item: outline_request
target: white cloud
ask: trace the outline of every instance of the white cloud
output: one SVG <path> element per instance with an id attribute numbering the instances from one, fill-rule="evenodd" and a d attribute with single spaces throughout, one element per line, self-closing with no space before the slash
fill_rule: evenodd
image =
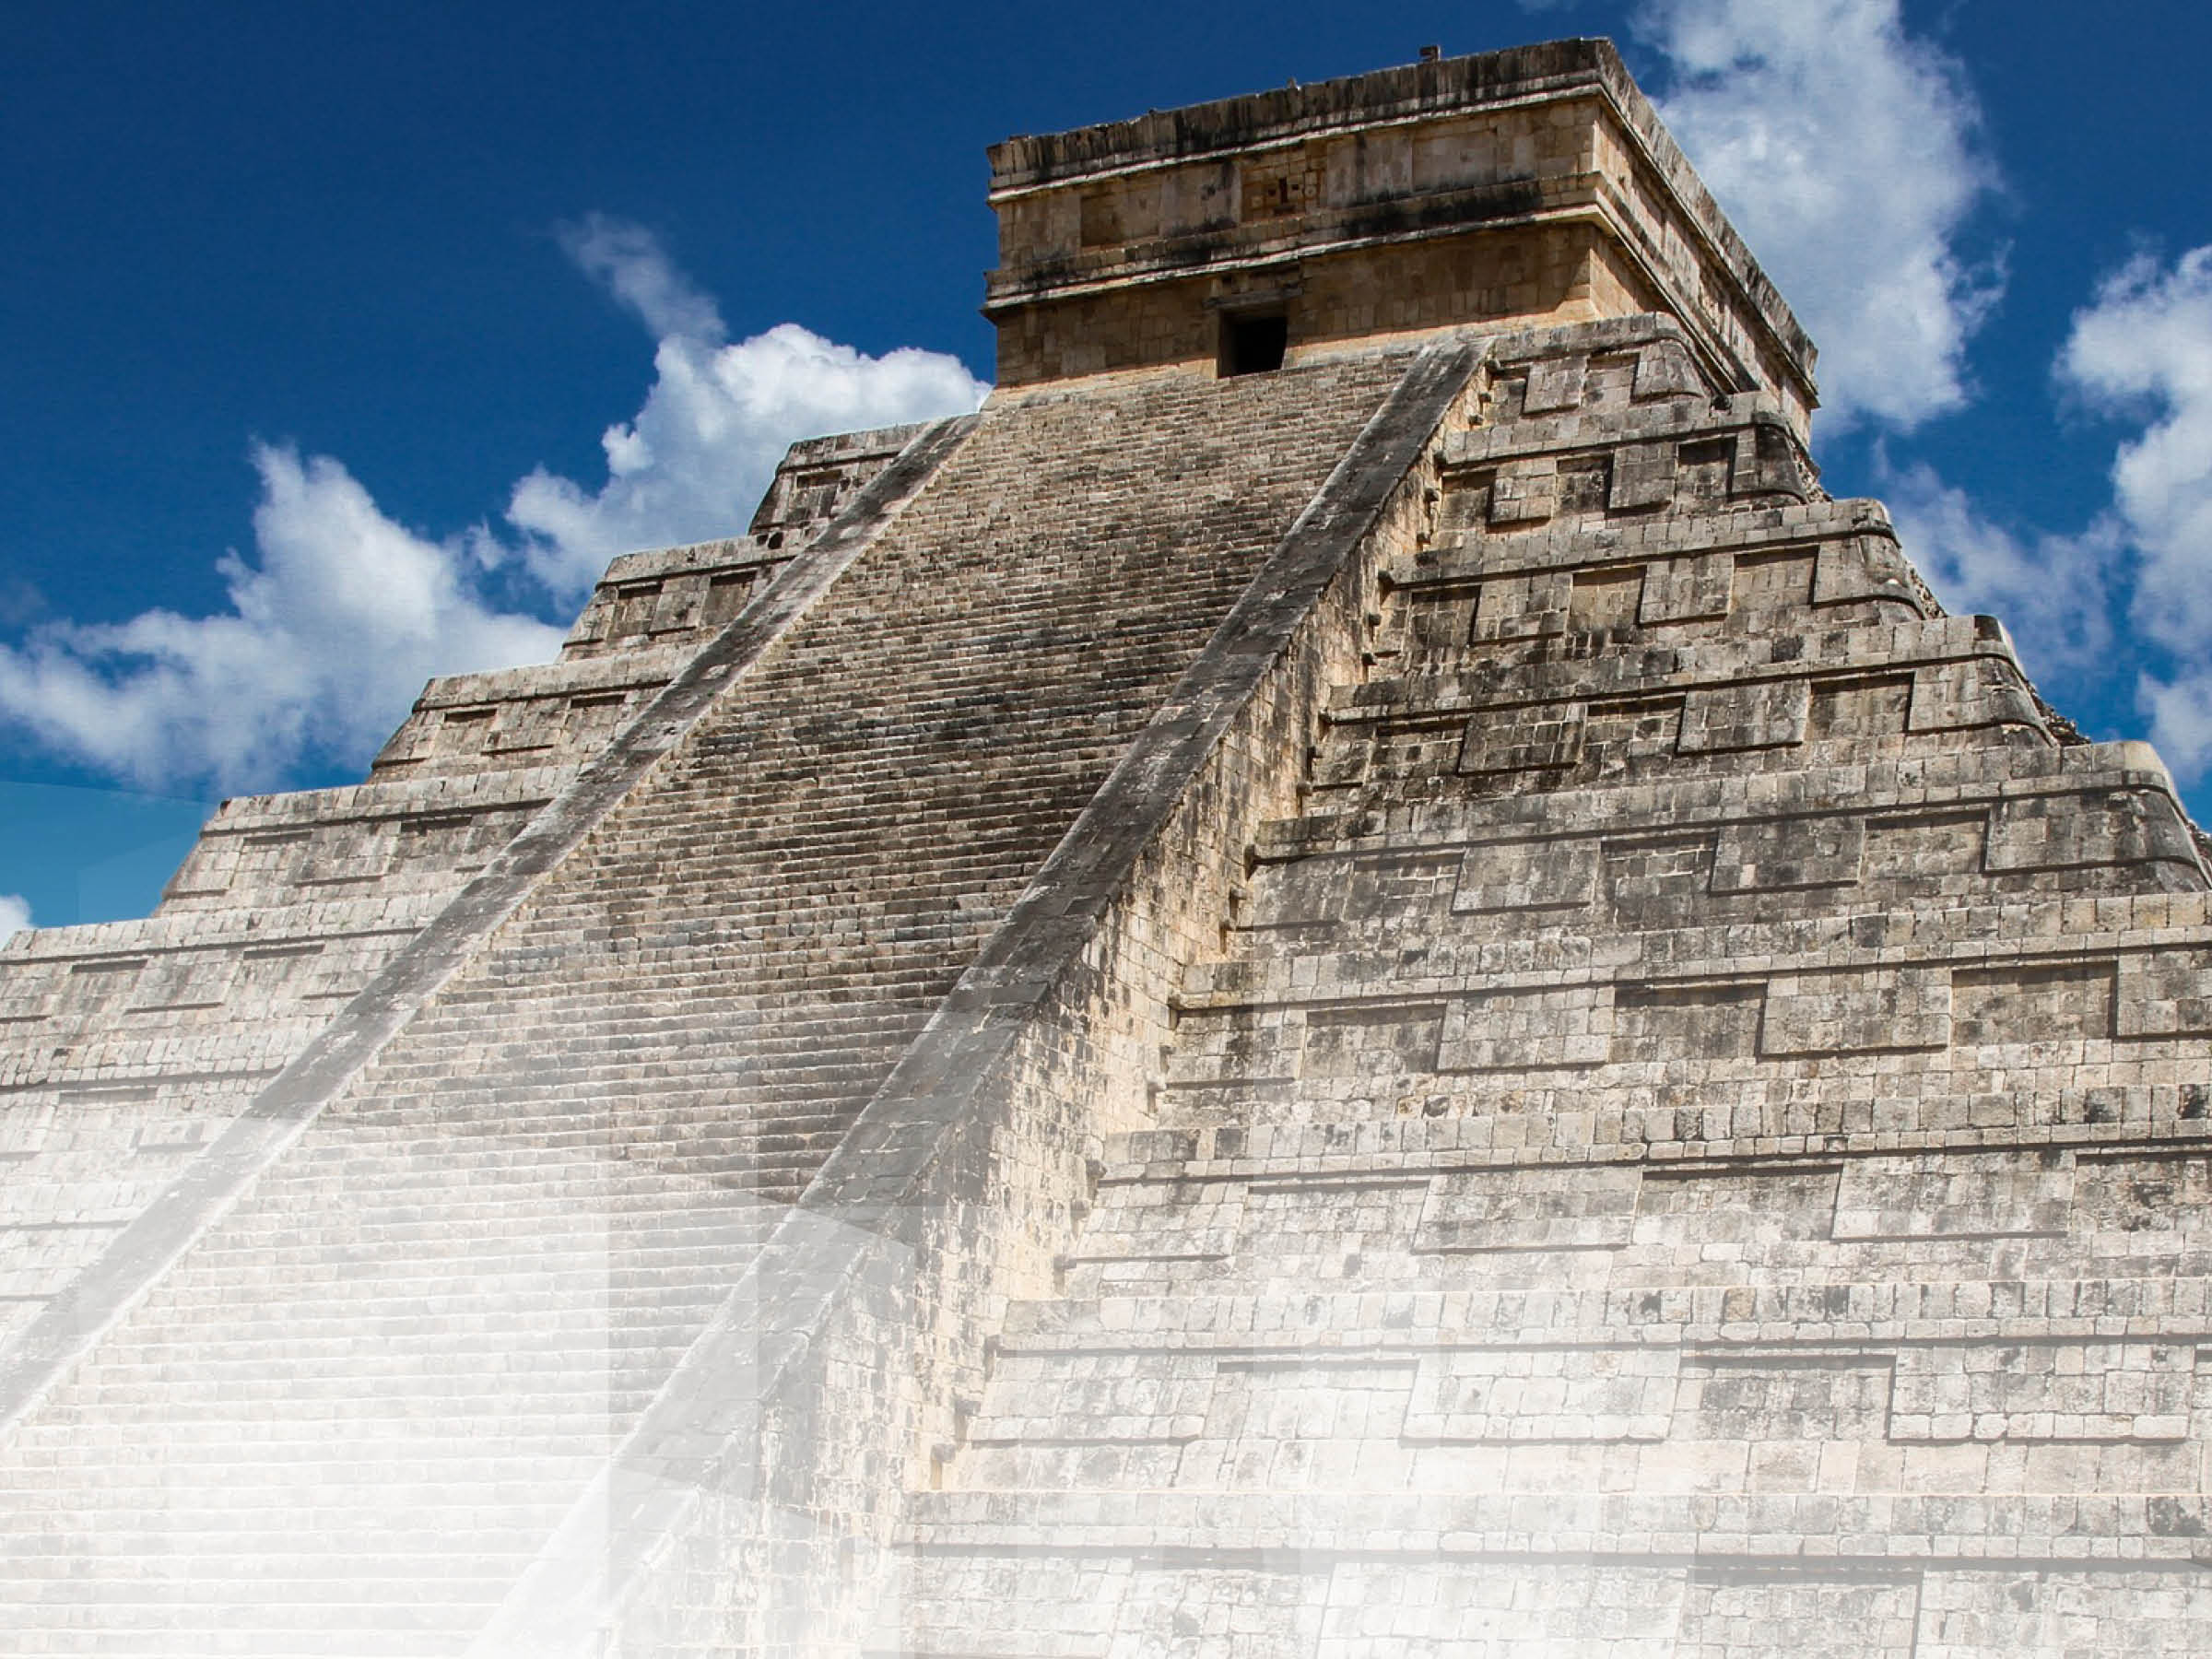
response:
<path id="1" fill-rule="evenodd" d="M 1637 16 L 1636 29 L 1665 56 L 1674 75 L 1659 106 L 1672 131 L 1819 346 L 1822 394 L 1830 428 L 1869 418 L 1904 429 L 1966 402 L 1964 349 L 1998 294 L 1994 273 L 1971 271 L 1954 249 L 1963 220 L 1996 177 L 1977 139 L 1978 107 L 1957 65 L 1936 48 L 1905 33 L 1897 0 L 1649 0 Z"/>
<path id="2" fill-rule="evenodd" d="M 2194 775 L 2212 767 L 2212 245 L 2190 251 L 2169 266 L 2147 254 L 2137 256 L 2100 286 L 2092 303 L 2077 313 L 2056 367 L 2061 384 L 2101 410 L 2143 421 L 2141 433 L 2121 444 L 2112 469 L 2112 507 L 2137 559 L 2132 618 L 2144 639 L 2177 659 L 2171 666 L 2146 667 L 2139 679 L 2140 704 L 2153 719 L 2153 736 L 2177 769 Z"/>
<path id="3" fill-rule="evenodd" d="M 4 945 L 16 933 L 32 926 L 31 911 L 26 900 L 16 895 L 0 895 L 0 945 Z"/>
<path id="4" fill-rule="evenodd" d="M 1877 453 L 1883 493 L 1904 547 L 1949 611 L 1991 613 L 2006 622 L 2031 675 L 2080 673 L 2100 664 L 2112 638 L 2107 586 L 2121 549 L 2122 529 L 2108 514 L 2077 535 L 2017 532 L 1987 518 L 1963 490 L 1946 484 L 1925 462 L 1895 468 Z"/>
<path id="5" fill-rule="evenodd" d="M 637 415 L 602 435 L 609 477 L 596 491 L 538 469 L 515 485 L 507 512 L 533 573 L 564 597 L 581 593 L 616 554 L 636 547 L 728 535 L 743 528 L 788 443 L 801 437 L 937 418 L 973 409 L 989 390 L 951 356 L 905 347 L 875 359 L 789 323 L 732 345 L 715 306 L 673 268 L 654 239 L 634 226 L 595 218 L 566 233 L 563 243 L 578 265 L 657 334 L 656 378 Z"/>
<path id="6" fill-rule="evenodd" d="M 429 675 L 546 659 L 558 645 L 559 631 L 530 618 L 491 610 L 468 584 L 470 560 L 456 543 L 433 543 L 392 522 L 336 460 L 260 444 L 253 452 L 263 494 L 253 517 L 258 561 L 228 553 L 220 561 L 232 608 L 199 618 L 152 609 L 117 625 L 45 624 L 16 648 L 0 647 L 0 711 L 70 758 L 147 785 L 206 778 L 226 788 L 270 781 L 311 753 L 363 759 L 394 726 Z"/>
<path id="7" fill-rule="evenodd" d="M 256 556 L 222 559 L 231 608 L 206 618 L 152 609 L 117 625 L 45 621 L 0 653 L 0 717 L 74 760 L 148 786 L 208 782 L 227 789 L 275 786 L 310 757 L 359 766 L 393 730 L 429 676 L 547 660 L 562 632 L 535 617 L 496 609 L 478 585 L 487 570 L 513 565 L 541 586 L 549 608 L 569 613 L 615 553 L 741 532 L 785 446 L 794 439 L 971 410 L 988 390 L 950 356 L 906 348 L 875 359 L 788 324 L 731 345 L 714 306 L 638 227 L 594 218 L 563 234 L 569 255 L 657 335 L 656 378 L 635 418 L 604 433 L 609 477 L 595 491 L 539 468 L 512 486 L 506 513 L 520 540 L 512 547 L 482 526 L 437 541 L 395 524 L 337 460 L 268 445 L 253 449 L 263 496 L 254 515 Z"/>

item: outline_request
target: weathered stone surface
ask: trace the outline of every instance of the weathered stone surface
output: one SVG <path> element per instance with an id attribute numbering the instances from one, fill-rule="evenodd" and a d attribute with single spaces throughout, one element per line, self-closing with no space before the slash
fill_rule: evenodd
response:
<path id="1" fill-rule="evenodd" d="M 20 1652 L 1238 1656 L 1667 1659 L 2205 1652 L 2212 1279 L 2212 877 L 2155 755 L 2060 739 L 1995 622 L 1943 616 L 1877 504 L 1828 500 L 1803 447 L 1811 350 L 1602 43 L 1572 42 L 1265 95 L 999 148 L 1001 390 L 976 421 L 798 444 L 745 535 L 617 560 L 554 665 L 435 682 L 360 787 L 227 805 L 147 922 L 32 935 L 0 954 L 0 1628 Z M 1282 318 L 1286 364 L 1233 373 L 1236 322 Z"/>

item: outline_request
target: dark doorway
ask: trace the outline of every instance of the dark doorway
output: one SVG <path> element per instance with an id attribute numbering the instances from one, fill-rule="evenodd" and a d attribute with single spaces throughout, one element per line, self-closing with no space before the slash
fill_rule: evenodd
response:
<path id="1" fill-rule="evenodd" d="M 1223 377 L 1276 371 L 1283 366 L 1288 342 L 1288 319 L 1286 313 L 1228 313 L 1222 317 L 1219 372 Z"/>

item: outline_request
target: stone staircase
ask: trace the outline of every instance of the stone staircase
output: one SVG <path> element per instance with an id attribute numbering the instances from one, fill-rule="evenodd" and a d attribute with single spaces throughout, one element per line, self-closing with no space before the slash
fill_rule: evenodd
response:
<path id="1" fill-rule="evenodd" d="M 0 1445 L 0 1630 L 11 1653 L 432 1654 L 463 1651 L 700 1335 L 760 1244 L 1302 506 L 1406 369 L 1405 352 L 1370 352 L 1253 382 L 1155 379 L 1076 399 L 1042 393 L 994 407 L 832 591 L 742 677 L 281 1159 L 261 1174 Z M 435 771 L 369 789 L 445 787 Z"/>
<path id="2" fill-rule="evenodd" d="M 1574 1657 L 1579 1659 L 2212 1652 L 2206 1455 L 2212 1430 L 2212 903 L 2203 855 L 2156 759 L 2142 745 L 2082 745 L 2041 705 L 1993 622 L 1940 616 L 1874 504 L 1824 500 L 1783 422 L 1671 371 L 1666 335 L 1613 324 L 1617 335 L 1499 342 L 1487 419 L 1446 443 L 1433 544 L 1384 571 L 1363 675 L 1330 691 L 1300 816 L 1265 827 L 1213 962 L 1194 965 L 1156 1085 L 1158 1127 L 1108 1140 L 1092 1211 L 1052 1294 L 1015 1305 L 935 1488 L 913 1496 L 902 1653 L 932 1659 Z"/>

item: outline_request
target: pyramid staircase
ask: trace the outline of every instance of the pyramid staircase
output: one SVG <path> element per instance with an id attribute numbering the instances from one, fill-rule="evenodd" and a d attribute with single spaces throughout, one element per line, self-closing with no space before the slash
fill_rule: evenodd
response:
<path id="1" fill-rule="evenodd" d="M 1240 386 L 1160 380 L 1104 397 L 1009 400 L 951 446 L 923 490 L 697 721 L 273 1162 L 205 1218 L 177 1255 L 22 1412 L 0 1451 L 0 1632 L 18 1653 L 454 1654 L 466 1648 L 709 1324 L 760 1246 L 1229 605 L 1406 367 L 1402 351 L 1365 354 Z M 436 687 L 378 766 L 469 763 L 455 748 L 521 716 L 453 723 Z M 541 680 L 573 697 L 563 665 L 514 676 L 518 697 Z"/>
<path id="2" fill-rule="evenodd" d="M 1498 343 L 1481 425 L 1443 438 L 1433 540 L 1382 569 L 1363 671 L 1330 688 L 1300 811 L 1260 832 L 1217 960 L 1193 966 L 1158 1078 L 1157 1126 L 1108 1140 L 1093 1210 L 1051 1293 L 1012 1306 L 959 1447 L 913 1503 L 901 1652 L 932 1659 L 1115 1659 L 1135 1653 L 1332 1658 L 2181 1653 L 2212 1651 L 2206 1458 L 2212 1426 L 2212 903 L 2202 848 L 2143 745 L 2083 743 L 2040 704 L 1994 622 L 1939 613 L 1875 503 L 1825 500 L 1783 423 L 1748 395 L 1713 400 L 1682 372 L 1665 329 L 1608 328 Z"/>

